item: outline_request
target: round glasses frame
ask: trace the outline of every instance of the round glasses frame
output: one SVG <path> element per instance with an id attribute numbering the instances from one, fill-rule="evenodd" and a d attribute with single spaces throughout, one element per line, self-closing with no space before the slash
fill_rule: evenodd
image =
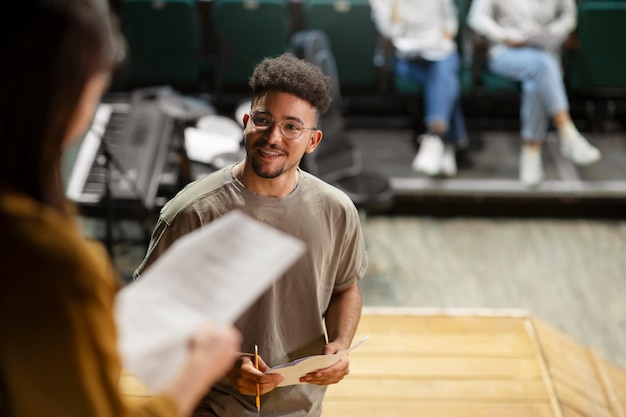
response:
<path id="1" fill-rule="evenodd" d="M 254 128 L 258 131 L 263 132 L 271 129 L 274 124 L 277 123 L 282 136 L 288 140 L 295 140 L 301 137 L 305 130 L 317 130 L 317 127 L 313 127 L 309 128 L 302 126 L 298 120 L 290 118 L 284 119 L 276 123 L 270 114 L 262 110 L 256 110 L 250 114 L 250 120 Z"/>

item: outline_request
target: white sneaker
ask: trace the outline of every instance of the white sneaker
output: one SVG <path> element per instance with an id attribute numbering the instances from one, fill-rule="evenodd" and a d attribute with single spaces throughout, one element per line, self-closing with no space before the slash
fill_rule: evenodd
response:
<path id="1" fill-rule="evenodd" d="M 442 160 L 444 152 L 444 145 L 441 139 L 435 135 L 427 135 L 429 134 L 420 136 L 420 148 L 412 163 L 412 168 L 416 171 L 432 176 L 438 175 L 441 171 L 442 165 Z"/>
<path id="2" fill-rule="evenodd" d="M 544 176 L 543 166 L 542 168 L 541 149 L 538 147 L 522 146 L 519 164 L 519 172 L 520 180 L 527 186 L 532 187 L 538 185 L 542 180 Z"/>
<path id="3" fill-rule="evenodd" d="M 441 162 L 441 173 L 448 177 L 452 177 L 456 176 L 457 172 L 456 158 L 455 151 L 455 147 L 451 145 L 445 145 L 445 147 Z"/>
<path id="4" fill-rule="evenodd" d="M 562 154 L 578 165 L 584 166 L 593 164 L 599 160 L 601 156 L 600 151 L 589 143 L 582 135 L 575 135 L 564 138 L 566 137 L 561 138 L 561 150 Z"/>

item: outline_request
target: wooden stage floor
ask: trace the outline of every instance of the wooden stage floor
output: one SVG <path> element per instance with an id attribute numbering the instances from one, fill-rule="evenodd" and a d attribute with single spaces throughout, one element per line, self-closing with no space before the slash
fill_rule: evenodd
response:
<path id="1" fill-rule="evenodd" d="M 498 311 L 418 310 L 392 308 L 388 309 L 365 309 L 355 341 L 368 334 L 370 339 L 351 354 L 351 374 L 340 383 L 329 388 L 324 405 L 323 417 L 405 417 L 421 416 L 438 417 L 500 416 L 505 417 L 622 417 L 626 408 L 626 373 L 606 361 L 592 350 L 582 346 L 525 311 L 502 310 Z"/>

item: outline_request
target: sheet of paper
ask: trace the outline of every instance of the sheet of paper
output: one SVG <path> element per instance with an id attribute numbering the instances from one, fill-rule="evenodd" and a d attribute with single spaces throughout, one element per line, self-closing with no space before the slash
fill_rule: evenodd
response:
<path id="1" fill-rule="evenodd" d="M 334 364 L 360 345 L 370 337 L 366 336 L 349 349 L 338 352 L 332 355 L 316 355 L 303 358 L 281 365 L 276 366 L 266 371 L 266 373 L 280 374 L 285 379 L 277 387 L 301 384 L 300 378 L 311 372 L 326 368 Z"/>
<path id="2" fill-rule="evenodd" d="M 178 240 L 137 280 L 125 286 L 117 295 L 115 313 L 119 336 L 119 347 L 125 369 L 142 379 L 147 386 L 156 391 L 160 390 L 177 374 L 185 359 L 189 337 L 200 324 L 210 320 L 216 327 L 232 323 L 289 267 L 305 252 L 305 243 L 251 218 L 240 211 L 233 211 Z"/>

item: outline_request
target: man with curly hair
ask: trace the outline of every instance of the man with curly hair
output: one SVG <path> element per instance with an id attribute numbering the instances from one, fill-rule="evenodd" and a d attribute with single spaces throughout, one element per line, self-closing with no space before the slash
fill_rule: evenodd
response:
<path id="1" fill-rule="evenodd" d="M 342 192 L 299 168 L 299 164 L 305 153 L 313 152 L 322 140 L 322 133 L 317 127 L 319 118 L 328 108 L 331 100 L 329 81 L 319 68 L 290 54 L 284 54 L 275 58 L 266 58 L 256 67 L 250 80 L 253 95 L 250 113 L 243 115 L 246 155 L 242 162 L 226 167 L 188 185 L 163 208 L 145 259 L 136 272 L 135 278 L 179 237 L 235 209 L 300 239 L 307 244 L 307 253 L 243 314 L 235 324 L 243 338 L 241 357 L 225 378 L 216 384 L 203 400 L 193 416 L 200 417 L 257 416 L 255 397 L 260 392 L 262 416 L 320 416 L 326 386 L 340 381 L 350 371 L 347 357 L 327 368 L 303 376 L 297 385 L 279 386 L 284 379 L 278 374 L 263 374 L 268 368 L 311 355 L 332 354 L 350 347 L 361 313 L 361 298 L 357 283 L 364 275 L 367 265 L 367 257 L 358 214 L 353 202 Z M 257 370 L 250 356 L 257 344 L 260 356 Z"/>

